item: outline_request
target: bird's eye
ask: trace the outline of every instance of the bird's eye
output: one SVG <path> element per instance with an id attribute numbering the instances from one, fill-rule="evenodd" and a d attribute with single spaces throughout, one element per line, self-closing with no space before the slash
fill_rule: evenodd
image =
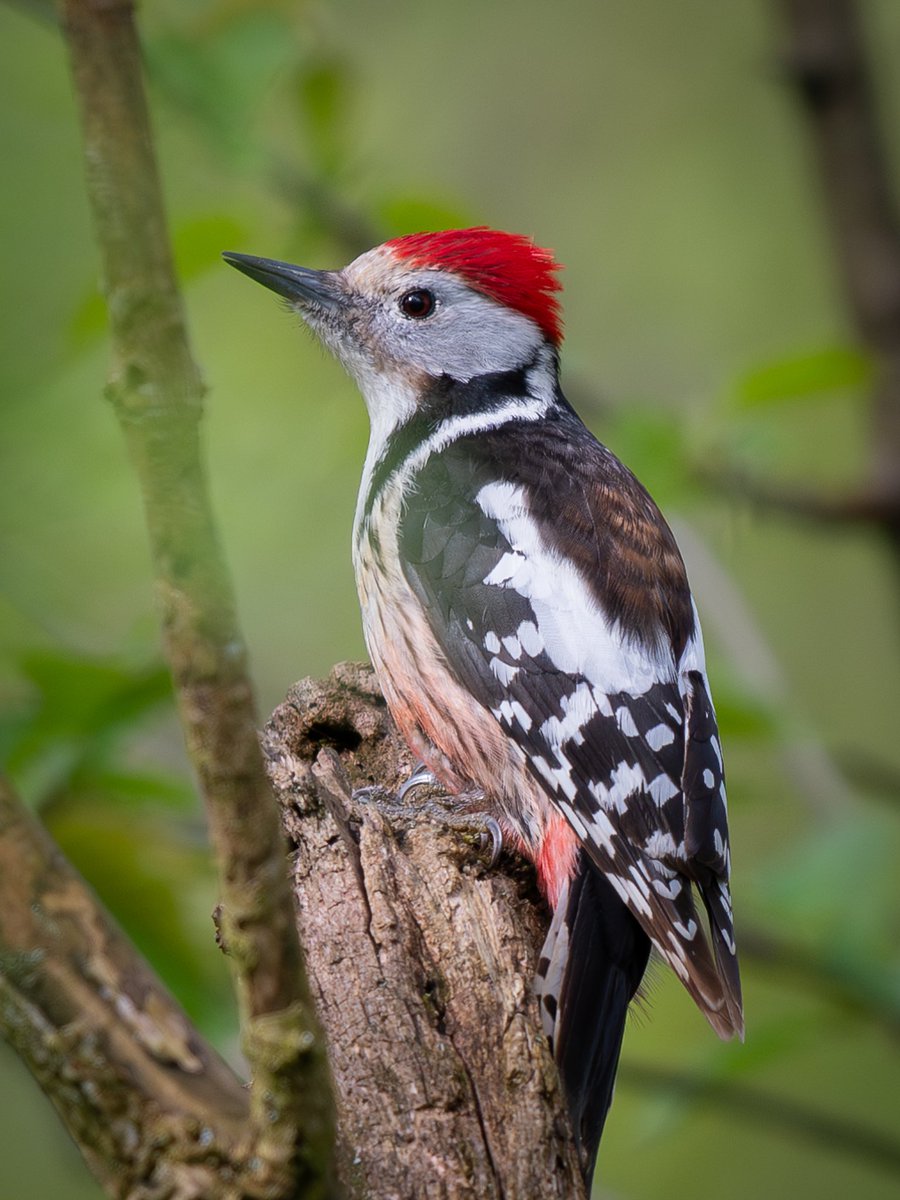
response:
<path id="1" fill-rule="evenodd" d="M 431 315 L 435 307 L 435 299 L 433 293 L 425 289 L 415 289 L 403 295 L 399 302 L 399 306 L 404 315 L 410 318 L 418 320 L 424 319 Z"/>

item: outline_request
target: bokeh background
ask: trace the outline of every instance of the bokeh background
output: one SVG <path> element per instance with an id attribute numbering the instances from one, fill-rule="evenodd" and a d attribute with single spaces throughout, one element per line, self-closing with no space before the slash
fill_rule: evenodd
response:
<path id="1" fill-rule="evenodd" d="M 745 946 L 747 1044 L 720 1046 L 675 981 L 660 972 L 648 1010 L 627 1031 L 619 1089 L 602 1148 L 596 1195 L 636 1200 L 714 1192 L 732 1198 L 894 1198 L 900 1169 L 900 884 L 898 575 L 885 547 L 871 530 L 807 526 L 728 493 L 735 467 L 763 479 L 836 488 L 866 471 L 870 365 L 856 343 L 842 299 L 806 129 L 779 69 L 778 6 L 760 0 L 658 0 L 424 4 L 403 0 L 159 0 L 141 13 L 149 86 L 173 235 L 197 355 L 209 384 L 206 430 L 212 487 L 265 714 L 297 678 L 364 655 L 349 559 L 349 530 L 367 430 L 364 410 L 350 383 L 266 292 L 220 264 L 223 248 L 333 267 L 388 235 L 462 223 L 487 223 L 531 234 L 565 262 L 565 386 L 591 426 L 650 486 L 680 535 L 704 621 L 729 770 L 738 922 Z M 160 656 L 139 498 L 103 388 L 107 349 L 65 52 L 44 4 L 0 5 L 0 275 L 0 750 L 21 791 L 204 1029 L 233 1056 L 234 1018 L 209 916 L 216 892 Z M 95 1200 L 99 1193 L 44 1099 L 13 1055 L 0 1046 L 0 1198 Z M 862 0 L 887 149 L 900 157 L 900 9 L 895 0 Z"/>

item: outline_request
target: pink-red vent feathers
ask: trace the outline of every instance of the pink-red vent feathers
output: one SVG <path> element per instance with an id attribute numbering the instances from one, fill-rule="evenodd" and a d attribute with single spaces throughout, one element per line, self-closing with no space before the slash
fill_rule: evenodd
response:
<path id="1" fill-rule="evenodd" d="M 397 257 L 415 266 L 452 271 L 478 291 L 534 320 L 557 347 L 562 339 L 562 316 L 556 293 L 562 288 L 556 275 L 560 268 L 550 251 L 540 248 L 528 237 L 482 227 L 413 234 L 394 239 L 386 245 Z"/>

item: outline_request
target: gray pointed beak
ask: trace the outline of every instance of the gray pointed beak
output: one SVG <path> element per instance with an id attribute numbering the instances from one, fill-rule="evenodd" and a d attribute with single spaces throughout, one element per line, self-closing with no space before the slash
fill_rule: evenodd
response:
<path id="1" fill-rule="evenodd" d="M 232 252 L 224 252 L 222 256 L 230 265 L 290 301 L 296 303 L 312 303 L 324 307 L 336 307 L 341 301 L 341 291 L 336 281 L 336 272 L 310 269 L 278 261 Z"/>

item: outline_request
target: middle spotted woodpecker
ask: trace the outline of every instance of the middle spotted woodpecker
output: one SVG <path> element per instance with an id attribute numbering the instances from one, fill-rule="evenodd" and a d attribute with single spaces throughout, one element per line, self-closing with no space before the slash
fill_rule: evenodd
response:
<path id="1" fill-rule="evenodd" d="M 367 252 L 341 271 L 317 271 L 244 255 L 226 254 L 228 262 L 284 297 L 359 383 L 372 426 L 354 523 L 353 555 L 368 649 L 392 715 L 415 753 L 451 793 L 480 791 L 506 837 L 532 860 L 554 914 L 535 980 L 543 1018 L 563 1079 L 586 1172 L 590 1173 L 611 1098 L 627 1009 L 642 980 L 651 944 L 675 972 L 721 1038 L 744 1035 L 729 886 L 729 854 L 723 764 L 698 621 L 679 549 L 658 507 L 632 473 L 590 433 L 563 396 L 558 379 L 561 326 L 556 262 L 527 238 L 482 228 L 403 236 Z"/>

